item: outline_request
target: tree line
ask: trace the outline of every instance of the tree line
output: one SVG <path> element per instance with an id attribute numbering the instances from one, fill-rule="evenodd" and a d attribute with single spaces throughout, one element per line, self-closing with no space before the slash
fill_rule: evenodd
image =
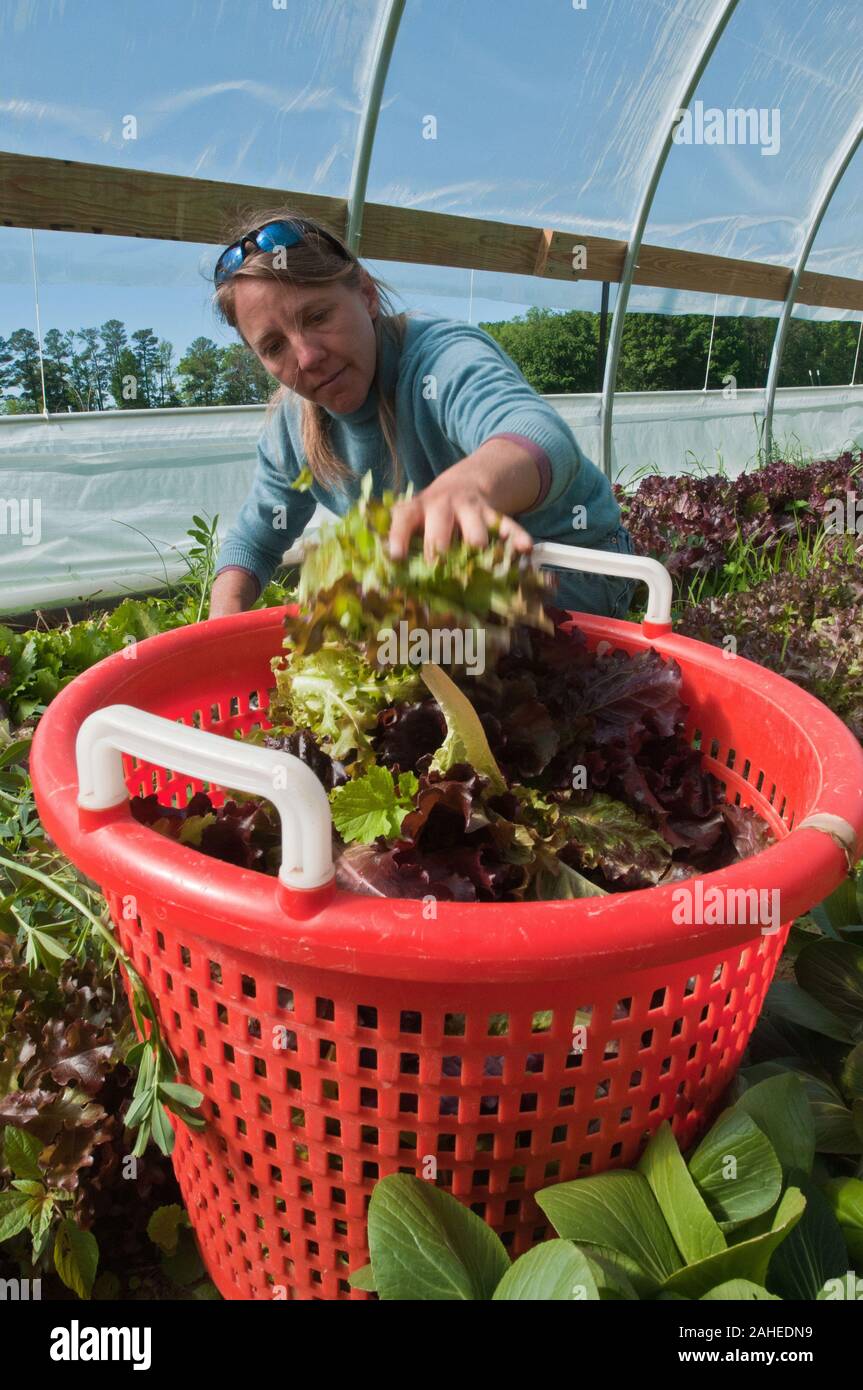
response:
<path id="1" fill-rule="evenodd" d="M 42 412 L 44 371 L 44 400 L 50 413 L 169 407 L 265 403 L 275 384 L 254 355 L 240 343 L 222 347 L 204 336 L 195 338 L 177 362 L 173 345 L 146 328 L 128 334 L 123 322 L 112 318 L 101 326 L 63 332 L 53 328 L 44 334 L 41 365 L 37 338 L 29 329 L 17 329 L 6 339 L 0 336 L 0 412 L 11 414 Z"/>
<path id="2" fill-rule="evenodd" d="M 177 362 L 173 346 L 145 327 L 129 334 L 121 320 L 111 319 L 98 328 L 45 332 L 41 366 L 37 339 L 29 329 L 18 329 L 0 340 L 0 413 L 40 413 L 44 394 L 49 412 L 86 411 L 264 403 L 276 384 L 253 354 L 240 343 L 222 347 L 204 336 L 195 338 Z M 618 391 L 699 390 L 704 387 L 709 352 L 708 388 L 720 389 L 731 379 L 739 389 L 765 385 L 776 319 L 699 315 L 629 314 L 625 323 L 617 381 Z M 505 322 L 486 322 L 479 325 L 497 340 L 540 394 L 585 393 L 597 390 L 601 382 L 600 315 L 592 312 L 530 308 L 524 316 Z M 783 359 L 779 385 L 795 386 L 848 384 L 852 378 L 859 339 L 858 323 L 792 319 Z M 861 376 L 863 364 L 856 362 L 856 379 Z"/>
<path id="3" fill-rule="evenodd" d="M 729 377 L 738 388 L 764 388 L 777 324 L 776 318 L 721 316 L 694 314 L 677 315 L 634 313 L 626 316 L 615 389 L 622 391 L 703 390 L 707 373 L 707 389 L 722 389 Z M 584 311 L 565 311 L 531 308 L 523 317 L 506 322 L 481 324 L 517 363 L 533 387 L 542 394 L 595 392 L 601 384 L 600 314 Z M 818 321 L 791 319 L 778 381 L 781 386 L 843 385 L 851 383 L 861 325 L 847 321 Z M 863 360 L 857 363 L 855 381 L 863 380 Z"/>

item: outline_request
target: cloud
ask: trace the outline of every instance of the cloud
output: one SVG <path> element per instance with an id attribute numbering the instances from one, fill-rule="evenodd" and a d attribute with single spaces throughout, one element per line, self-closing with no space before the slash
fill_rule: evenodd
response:
<path id="1" fill-rule="evenodd" d="M 51 125 L 62 126 L 66 132 L 72 132 L 92 140 L 103 142 L 111 137 L 111 123 L 104 114 L 87 108 L 73 107 L 42 101 L 13 99 L 0 102 L 0 112 L 14 119 Z"/>
<path id="2" fill-rule="evenodd" d="M 149 119 L 150 127 L 155 128 L 171 116 L 216 97 L 220 97 L 231 91 L 242 92 L 280 114 L 326 109 L 334 106 L 344 109 L 351 109 L 350 104 L 342 99 L 333 87 L 303 88 L 293 92 L 249 79 L 234 79 L 229 81 L 188 88 L 156 100 L 150 104 L 149 111 L 155 114 L 155 123 L 151 114 Z"/>
<path id="3" fill-rule="evenodd" d="M 339 143 L 337 141 L 316 165 L 313 175 L 313 182 L 316 186 L 322 183 L 336 159 L 342 151 Z"/>
<path id="4" fill-rule="evenodd" d="M 449 206 L 468 203 L 470 199 L 487 195 L 496 191 L 498 187 L 494 182 L 467 181 L 422 191 L 415 191 L 402 184 L 391 184 L 379 191 L 371 201 L 391 204 L 401 207 L 423 206 L 427 210 L 444 211 L 443 207 L 431 208 L 430 205 L 446 200 Z M 475 215 L 488 216 L 483 213 Z"/>

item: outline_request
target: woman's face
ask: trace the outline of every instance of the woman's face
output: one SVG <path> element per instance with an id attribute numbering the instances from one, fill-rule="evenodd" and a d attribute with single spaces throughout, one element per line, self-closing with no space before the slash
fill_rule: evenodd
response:
<path id="1" fill-rule="evenodd" d="M 269 373 L 300 396 L 340 415 L 356 410 L 365 402 L 374 376 L 376 360 L 374 321 L 379 309 L 376 285 L 366 276 L 359 290 L 352 290 L 340 282 L 322 286 L 300 287 L 278 284 L 270 280 L 238 276 L 234 300 L 237 325 L 243 337 Z"/>

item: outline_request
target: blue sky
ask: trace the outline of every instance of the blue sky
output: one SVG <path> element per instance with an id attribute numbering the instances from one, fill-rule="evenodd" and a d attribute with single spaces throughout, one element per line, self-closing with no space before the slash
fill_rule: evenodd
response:
<path id="1" fill-rule="evenodd" d="M 379 3 L 373 0 L 238 0 L 10 0 L 0 11 L 0 149 L 346 197 Z M 663 117 L 716 0 L 587 0 L 584 10 L 558 0 L 408 0 L 384 97 L 369 182 L 368 200 L 626 239 Z M 863 5 L 807 0 L 742 0 L 697 94 L 706 105 L 763 107 L 781 113 L 781 147 L 773 158 L 754 147 L 673 147 L 645 237 L 654 243 L 791 264 L 829 161 L 860 111 Z M 218 247 L 38 231 L 35 236 L 42 329 L 93 326 L 112 316 L 171 340 L 179 352 L 198 334 L 232 341 L 211 315 L 206 277 Z M 473 320 L 510 317 L 531 305 L 598 308 L 600 286 L 478 273 L 461 270 L 369 261 L 400 293 L 403 306 Z M 863 278 L 861 155 L 857 157 L 822 227 L 809 267 Z M 0 334 L 35 324 L 30 232 L 0 227 Z M 714 297 L 635 289 L 630 307 L 711 311 Z M 718 312 L 775 312 L 775 306 L 726 299 Z M 122 122 L 131 114 L 137 121 L 136 139 L 124 139 Z M 433 116 L 436 139 L 423 136 Z"/>

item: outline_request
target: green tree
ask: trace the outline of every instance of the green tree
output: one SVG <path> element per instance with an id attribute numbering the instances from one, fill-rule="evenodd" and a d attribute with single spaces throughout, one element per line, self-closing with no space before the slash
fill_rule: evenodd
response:
<path id="1" fill-rule="evenodd" d="M 277 384 L 275 380 L 266 372 L 257 356 L 242 344 L 233 344 L 222 350 L 218 391 L 219 404 L 253 404 L 266 402 Z"/>
<path id="2" fill-rule="evenodd" d="M 155 405 L 156 384 L 155 377 L 158 346 L 158 340 L 150 328 L 135 331 L 131 336 L 139 366 L 140 379 L 139 400 L 141 408 Z"/>
<path id="3" fill-rule="evenodd" d="M 100 343 L 100 330 L 94 327 L 80 329 L 76 336 L 83 349 L 77 359 L 78 367 L 78 378 L 76 382 L 76 389 L 81 397 L 87 401 L 86 409 L 105 410 L 109 384 L 109 373 L 105 354 Z"/>
<path id="4" fill-rule="evenodd" d="M 859 330 L 859 324 L 840 321 L 816 321 L 800 318 L 791 318 L 780 374 L 780 385 L 843 385 L 850 382 Z"/>
<path id="5" fill-rule="evenodd" d="M 652 314 L 629 314 L 624 325 L 616 388 L 621 391 L 650 391 L 674 389 L 679 371 L 679 356 L 674 339 L 674 332 L 668 316 Z"/>
<path id="6" fill-rule="evenodd" d="M 121 321 L 116 319 L 108 319 L 99 330 L 102 346 L 101 356 L 107 381 L 111 381 L 116 371 L 120 354 L 127 345 L 127 335 L 125 327 Z"/>
<path id="7" fill-rule="evenodd" d="M 43 364 L 45 380 L 45 395 L 47 408 L 50 413 L 58 413 L 67 412 L 72 409 L 73 402 L 69 387 L 69 380 L 71 369 L 71 353 L 68 336 L 56 329 L 51 329 L 46 332 L 43 343 Z"/>
<path id="8" fill-rule="evenodd" d="M 120 351 L 110 379 L 111 392 L 117 409 L 141 409 L 146 407 L 147 401 L 142 399 L 141 386 L 140 367 L 137 356 L 128 346 Z"/>
<path id="9" fill-rule="evenodd" d="M 697 314 L 687 314 L 674 317 L 669 324 L 676 365 L 676 375 L 675 390 L 703 390 L 710 340 L 711 316 Z"/>
<path id="10" fill-rule="evenodd" d="M 155 404 L 161 407 L 172 407 L 181 406 L 182 402 L 178 393 L 173 373 L 173 346 L 168 340 L 159 340 L 156 351 L 154 368 L 157 385 Z"/>
<path id="11" fill-rule="evenodd" d="M 184 404 L 206 406 L 217 404 L 219 400 L 219 379 L 221 351 L 216 343 L 202 336 L 193 340 L 177 367 L 180 378 L 180 393 Z"/>
<path id="12" fill-rule="evenodd" d="M 42 394 L 38 344 L 35 336 L 29 329 L 16 329 L 9 337 L 7 346 L 12 358 L 10 371 L 12 387 L 21 391 L 21 399 L 27 413 L 39 413 L 42 409 Z"/>
<path id="13" fill-rule="evenodd" d="M 7 340 L 0 336 L 0 391 L 4 392 L 13 385 L 14 372 L 13 368 L 14 354 Z"/>
<path id="14" fill-rule="evenodd" d="M 534 389 L 545 394 L 594 391 L 595 385 L 597 346 L 597 316 L 584 311 L 560 311 L 532 306 L 523 317 L 506 322 L 480 324 L 482 328 L 496 339 L 520 369 Z"/>

